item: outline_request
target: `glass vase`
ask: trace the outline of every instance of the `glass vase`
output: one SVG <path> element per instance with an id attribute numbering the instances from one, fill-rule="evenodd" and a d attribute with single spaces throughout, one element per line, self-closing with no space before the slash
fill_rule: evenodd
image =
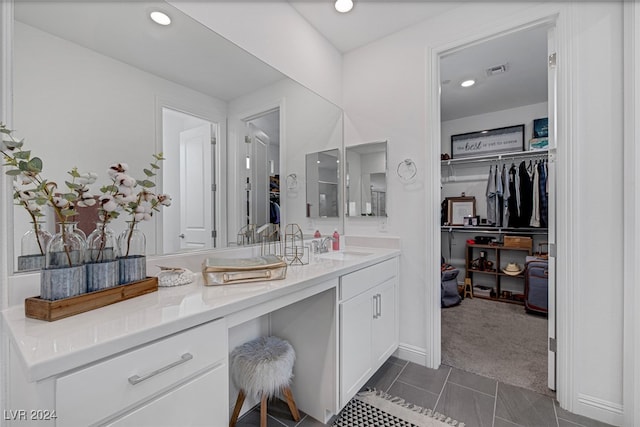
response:
<path id="1" fill-rule="evenodd" d="M 95 229 L 89 235 L 87 239 L 87 254 L 85 263 L 87 279 L 87 291 L 91 292 L 100 290 L 119 285 L 119 263 L 117 259 L 117 239 L 114 232 L 106 223 L 98 222 Z"/>
<path id="2" fill-rule="evenodd" d="M 59 224 L 59 230 L 51 239 L 46 248 L 46 262 L 41 274 L 41 298 L 49 300 L 56 300 L 70 297 L 86 293 L 87 288 L 85 268 L 83 263 L 85 259 L 86 243 L 79 234 L 75 233 L 73 223 L 64 222 Z"/>
<path id="3" fill-rule="evenodd" d="M 50 233 L 44 229 L 44 222 L 37 221 L 31 223 L 32 225 L 29 231 L 28 231 L 22 236 L 21 243 L 21 254 L 18 258 L 18 271 L 36 270 L 45 267 L 45 258 L 46 246 L 52 237 Z"/>
<path id="4" fill-rule="evenodd" d="M 119 253 L 119 266 L 120 284 L 125 284 L 141 280 L 146 277 L 146 259 L 145 255 L 146 245 L 146 237 L 142 231 L 138 229 L 138 222 L 134 221 L 127 221 L 127 228 L 120 233 L 117 240 Z"/>

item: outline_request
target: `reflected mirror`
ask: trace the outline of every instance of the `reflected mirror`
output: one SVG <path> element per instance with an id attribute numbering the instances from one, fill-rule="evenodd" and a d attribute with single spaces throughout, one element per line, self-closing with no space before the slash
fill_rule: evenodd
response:
<path id="1" fill-rule="evenodd" d="M 249 222 L 258 226 L 276 221 L 302 224 L 306 215 L 305 199 L 279 185 L 279 177 L 293 173 L 303 177 L 304 153 L 342 147 L 342 111 L 335 105 L 287 77 L 165 2 L 16 2 L 13 47 L 13 128 L 17 137 L 25 140 L 25 147 L 43 160 L 43 177 L 63 184 L 74 165 L 82 172 L 96 172 L 100 178 L 90 189 L 99 196 L 99 187 L 107 183 L 106 169 L 115 162 L 128 163 L 130 175 L 142 180 L 154 153 L 163 152 L 165 159 L 156 178 L 157 191 L 171 194 L 173 204 L 140 225 L 147 237 L 147 255 L 164 254 L 197 249 L 220 248 L 236 244 L 239 230 Z M 20 237 L 30 229 L 28 213 L 16 206 L 13 213 L 14 255 L 20 255 Z M 148 14 L 157 8 L 171 16 L 172 24 L 163 28 L 151 21 Z M 125 227 L 123 215 L 111 225 L 116 234 Z M 46 227 L 53 232 L 53 215 L 46 215 Z M 271 210 L 276 201 L 279 212 Z"/>
<path id="2" fill-rule="evenodd" d="M 347 210 L 346 215 L 350 217 L 386 217 L 387 165 L 387 141 L 347 147 L 345 151 L 346 159 L 346 204 Z"/>
<path id="3" fill-rule="evenodd" d="M 307 217 L 312 218 L 327 218 L 339 216 L 340 197 L 339 150 L 335 149 L 320 152 L 310 153 L 306 155 L 306 175 L 307 179 L 306 192 L 306 201 Z"/>

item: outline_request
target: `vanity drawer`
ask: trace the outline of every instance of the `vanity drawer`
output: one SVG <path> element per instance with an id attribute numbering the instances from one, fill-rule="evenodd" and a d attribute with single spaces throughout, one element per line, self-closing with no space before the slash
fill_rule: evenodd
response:
<path id="1" fill-rule="evenodd" d="M 88 425 L 100 421 L 134 405 L 138 402 L 165 391 L 181 381 L 214 365 L 225 364 L 225 373 L 228 354 L 227 343 L 227 330 L 224 318 L 185 331 L 56 379 L 56 399 L 57 425 L 67 426 Z"/>
<path id="2" fill-rule="evenodd" d="M 397 258 L 393 258 L 366 268 L 344 275 L 340 279 L 340 300 L 346 300 L 378 285 L 397 275 L 398 263 Z"/>

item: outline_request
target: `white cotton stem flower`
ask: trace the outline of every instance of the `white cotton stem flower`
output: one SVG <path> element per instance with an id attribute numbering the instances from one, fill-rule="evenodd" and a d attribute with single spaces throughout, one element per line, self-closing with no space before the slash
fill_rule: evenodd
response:
<path id="1" fill-rule="evenodd" d="M 109 175 L 113 180 L 118 174 L 126 172 L 129 169 L 127 164 L 125 163 L 115 163 L 117 164 L 112 164 L 107 171 Z"/>
<path id="2" fill-rule="evenodd" d="M 94 197 L 88 194 L 83 194 L 81 198 L 76 204 L 80 207 L 88 207 L 93 206 L 97 203 Z"/>
<path id="3" fill-rule="evenodd" d="M 172 199 L 171 199 L 170 195 L 166 194 L 162 194 L 158 195 L 158 202 L 163 206 L 170 206 L 171 204 Z"/>
<path id="4" fill-rule="evenodd" d="M 128 187 L 133 188 L 136 184 L 136 179 L 124 173 L 119 173 L 114 178 L 117 185 L 121 187 Z"/>
<path id="5" fill-rule="evenodd" d="M 58 196 L 54 196 L 52 199 L 53 205 L 58 208 L 64 208 L 68 206 L 68 202 L 67 200 L 63 198 Z"/>
<path id="6" fill-rule="evenodd" d="M 115 199 L 110 195 L 102 195 L 99 200 L 102 210 L 106 211 L 107 212 L 113 212 L 117 210 L 119 206 Z"/>

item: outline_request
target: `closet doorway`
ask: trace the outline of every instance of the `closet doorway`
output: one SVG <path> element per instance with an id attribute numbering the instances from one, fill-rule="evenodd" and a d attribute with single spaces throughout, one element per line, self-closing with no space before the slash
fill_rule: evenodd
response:
<path id="1" fill-rule="evenodd" d="M 457 282 L 462 294 L 467 281 L 475 297 L 463 299 L 459 305 L 441 308 L 441 363 L 551 395 L 555 389 L 555 259 L 548 254 L 555 241 L 555 67 L 553 63 L 555 36 L 553 22 L 529 26 L 451 49 L 439 55 L 441 163 L 441 253 L 445 263 L 458 271 Z M 525 296 L 526 266 L 538 254 L 547 259 L 548 297 L 544 304 L 535 307 L 548 310 L 525 310 L 525 300 L 532 301 L 531 291 Z M 461 220 L 459 209 L 473 207 Z M 454 197 L 466 203 L 456 204 Z M 511 249 L 511 244 L 523 247 Z"/>

